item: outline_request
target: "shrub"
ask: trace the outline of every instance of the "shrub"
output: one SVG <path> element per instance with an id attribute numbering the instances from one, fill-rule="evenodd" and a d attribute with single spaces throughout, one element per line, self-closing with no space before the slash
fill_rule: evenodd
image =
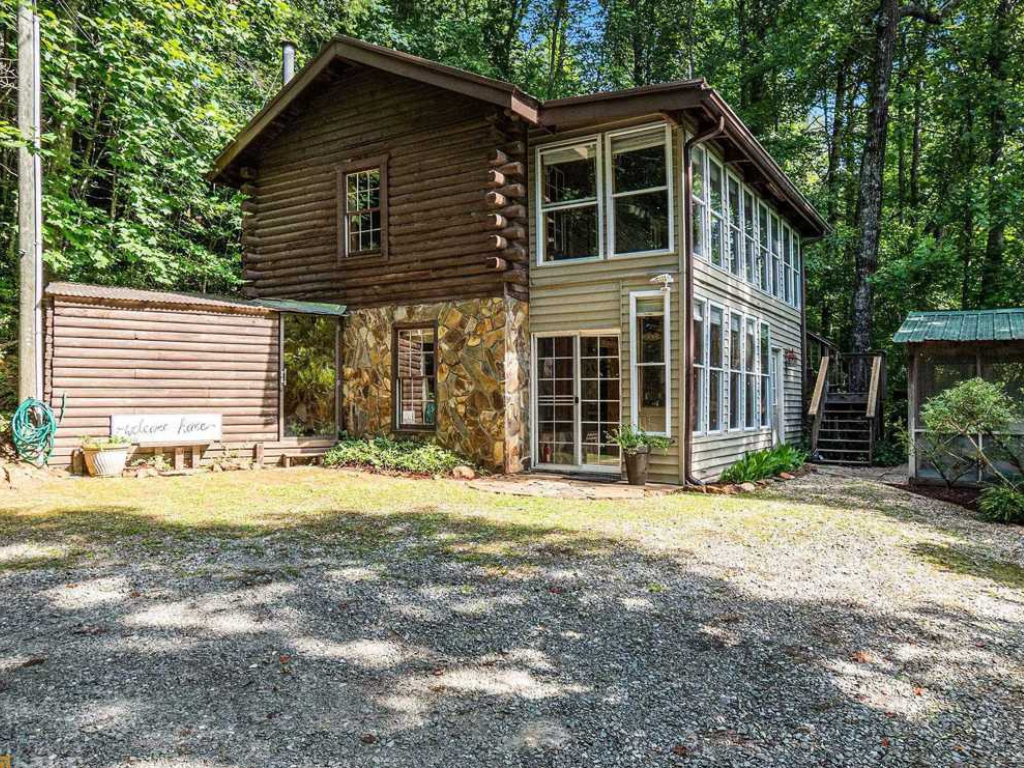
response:
<path id="1" fill-rule="evenodd" d="M 634 453 L 640 448 L 667 449 L 671 444 L 671 439 L 663 436 L 650 434 L 641 428 L 626 425 L 615 430 L 611 437 L 612 442 L 617 445 L 626 453 Z"/>
<path id="2" fill-rule="evenodd" d="M 1010 486 L 1005 485 L 986 488 L 980 497 L 979 506 L 980 515 L 983 519 L 994 522 L 1024 524 L 1024 491 Z"/>
<path id="3" fill-rule="evenodd" d="M 799 448 L 785 443 L 769 449 L 749 453 L 722 473 L 720 480 L 725 483 L 737 483 L 752 482 L 777 475 L 783 472 L 790 472 L 800 468 L 806 462 L 807 453 Z"/>
<path id="4" fill-rule="evenodd" d="M 389 471 L 396 470 L 424 474 L 448 474 L 457 466 L 469 463 L 459 455 L 431 443 L 408 440 L 396 440 L 383 436 L 364 438 L 344 438 L 324 456 L 324 466 L 357 466 Z"/>
<path id="5" fill-rule="evenodd" d="M 922 408 L 922 423 L 926 430 L 916 446 L 922 462 L 933 467 L 949 487 L 980 466 L 990 471 L 1004 485 L 1011 484 L 997 464 L 1001 462 L 1011 465 L 1018 471 L 1024 471 L 1024 457 L 1015 449 L 1012 441 L 1007 438 L 1006 432 L 1019 417 L 1016 405 L 1002 385 L 975 378 L 960 383 L 929 399 Z"/>

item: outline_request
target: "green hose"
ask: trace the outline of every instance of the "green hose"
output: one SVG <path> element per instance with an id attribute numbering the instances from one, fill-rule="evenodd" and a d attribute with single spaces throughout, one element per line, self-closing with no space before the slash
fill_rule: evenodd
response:
<path id="1" fill-rule="evenodd" d="M 46 464 L 53 450 L 56 431 L 63 417 L 66 397 L 64 394 L 61 404 L 61 415 L 59 419 L 55 417 L 51 408 L 37 399 L 29 398 L 22 402 L 15 412 L 11 422 L 11 428 L 15 448 L 21 458 L 40 466 Z"/>

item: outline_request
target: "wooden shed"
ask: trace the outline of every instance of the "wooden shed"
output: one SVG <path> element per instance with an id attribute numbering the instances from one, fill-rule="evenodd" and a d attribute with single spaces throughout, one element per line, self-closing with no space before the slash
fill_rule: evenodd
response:
<path id="1" fill-rule="evenodd" d="M 929 399 L 962 382 L 976 377 L 1001 384 L 1024 412 L 1024 308 L 967 311 L 915 312 L 910 314 L 894 337 L 894 342 L 906 345 L 908 356 L 908 428 L 911 436 L 909 473 L 912 480 L 927 482 L 942 481 L 942 473 L 922 448 L 926 433 L 921 422 L 922 409 Z M 961 484 L 978 484 L 988 479 L 985 469 L 969 461 L 970 446 L 963 444 L 962 453 L 968 460 L 963 472 L 956 480 Z M 1020 456 L 1024 450 L 1024 420 L 1011 427 L 1005 442 Z M 1009 464 L 999 470 L 1013 473 L 1014 468 Z M 950 457 L 949 462 L 955 463 L 957 459 Z M 958 467 L 951 474 L 960 474 Z"/>
<path id="2" fill-rule="evenodd" d="M 307 458 L 320 455 L 336 442 L 338 429 L 338 357 L 339 319 L 346 309 L 339 305 L 280 300 L 250 300 L 55 282 L 46 291 L 45 399 L 62 417 L 51 464 L 68 467 L 85 436 L 130 435 L 138 451 L 164 451 L 179 466 L 197 466 L 221 455 L 249 456 L 275 464 L 286 457 Z"/>

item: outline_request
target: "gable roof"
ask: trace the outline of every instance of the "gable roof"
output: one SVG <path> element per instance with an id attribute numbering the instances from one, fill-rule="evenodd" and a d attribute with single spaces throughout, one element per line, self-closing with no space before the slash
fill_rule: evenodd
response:
<path id="1" fill-rule="evenodd" d="M 911 312 L 893 338 L 895 343 L 916 343 L 934 341 L 959 342 L 1004 341 L 1024 341 L 1024 307 L 988 310 L 924 312 Z"/>
<path id="2" fill-rule="evenodd" d="M 365 66 L 472 97 L 499 107 L 533 125 L 555 131 L 612 120 L 651 114 L 688 112 L 695 115 L 697 124 L 723 121 L 723 136 L 736 150 L 731 162 L 748 161 L 765 177 L 770 192 L 791 206 L 804 222 L 806 230 L 817 237 L 827 233 L 830 228 L 821 215 L 801 193 L 722 97 L 702 78 L 650 85 L 637 88 L 543 101 L 528 94 L 511 84 L 345 36 L 337 36 L 327 43 L 247 124 L 215 160 L 213 169 L 208 175 L 210 182 L 238 183 L 237 167 L 244 153 L 264 134 L 287 119 L 288 111 L 309 87 L 323 77 L 334 62 L 340 60 Z"/>

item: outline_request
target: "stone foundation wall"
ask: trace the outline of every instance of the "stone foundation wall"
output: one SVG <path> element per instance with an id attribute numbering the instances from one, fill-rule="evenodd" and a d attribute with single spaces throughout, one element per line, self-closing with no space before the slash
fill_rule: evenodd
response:
<path id="1" fill-rule="evenodd" d="M 392 433 L 392 330 L 395 324 L 437 323 L 437 386 L 436 443 L 462 454 L 488 469 L 498 471 L 520 471 L 527 446 L 528 380 L 528 311 L 525 303 L 512 299 L 496 297 L 435 304 L 376 308 L 355 311 L 344 318 L 342 337 L 342 416 L 344 428 L 356 435 Z"/>

